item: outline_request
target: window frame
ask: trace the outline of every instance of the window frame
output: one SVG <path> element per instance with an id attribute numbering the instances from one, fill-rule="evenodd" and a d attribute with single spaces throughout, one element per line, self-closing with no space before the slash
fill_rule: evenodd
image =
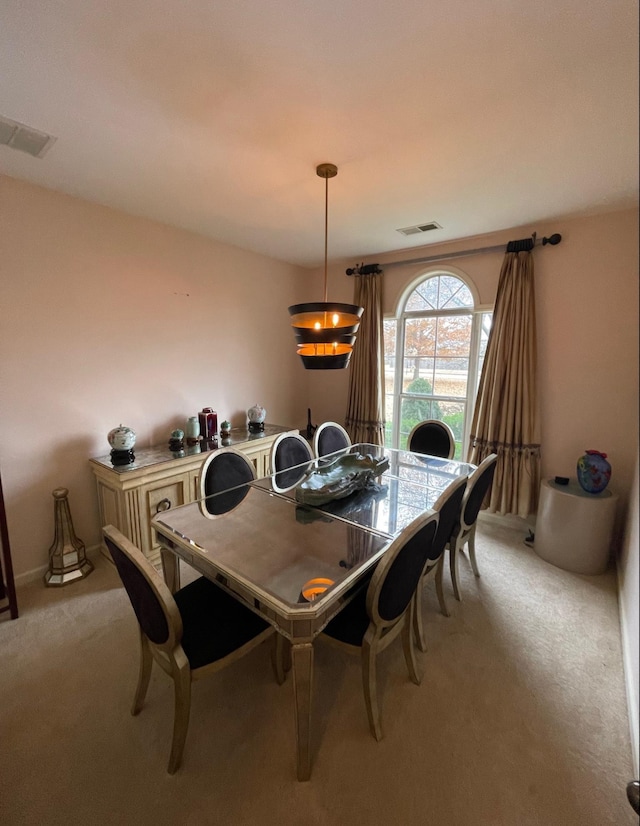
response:
<path id="1" fill-rule="evenodd" d="M 421 271 L 412 279 L 402 292 L 396 305 L 395 312 L 384 314 L 384 323 L 395 322 L 395 364 L 393 374 L 393 414 L 391 436 L 391 443 L 394 448 L 398 448 L 400 437 L 400 413 L 403 398 L 415 398 L 402 392 L 405 352 L 405 323 L 408 318 L 435 318 L 445 316 L 471 316 L 471 333 L 469 345 L 469 366 L 467 376 L 467 392 L 464 400 L 465 410 L 462 438 L 462 449 L 463 459 L 468 444 L 473 409 L 475 402 L 480 376 L 480 352 L 482 321 L 484 315 L 493 313 L 493 305 L 481 305 L 476 287 L 468 275 L 455 267 L 432 266 Z M 439 276 L 450 276 L 461 281 L 471 294 L 473 306 L 458 308 L 409 311 L 405 309 L 409 298 L 418 286 L 430 279 Z M 460 402 L 460 397 L 444 397 L 436 396 L 436 400 Z"/>

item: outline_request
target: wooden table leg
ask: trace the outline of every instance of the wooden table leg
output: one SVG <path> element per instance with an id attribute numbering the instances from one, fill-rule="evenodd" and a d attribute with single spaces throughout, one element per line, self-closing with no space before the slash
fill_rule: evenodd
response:
<path id="1" fill-rule="evenodd" d="M 164 581 L 173 595 L 180 589 L 180 577 L 179 560 L 178 556 L 170 551 L 161 548 L 161 556 Z"/>
<path id="2" fill-rule="evenodd" d="M 292 666 L 295 708 L 297 761 L 297 776 L 299 781 L 309 780 L 311 771 L 310 738 L 310 726 L 311 704 L 313 669 L 313 645 L 309 643 L 291 645 Z"/>

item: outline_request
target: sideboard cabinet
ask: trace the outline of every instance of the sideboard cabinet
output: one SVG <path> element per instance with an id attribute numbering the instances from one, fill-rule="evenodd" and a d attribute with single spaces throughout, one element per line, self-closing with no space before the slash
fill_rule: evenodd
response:
<path id="1" fill-rule="evenodd" d="M 151 519 L 161 511 L 196 500 L 198 496 L 198 479 L 201 467 L 212 451 L 222 447 L 231 446 L 243 452 L 253 463 L 258 477 L 268 476 L 270 452 L 273 442 L 281 433 L 296 433 L 300 431 L 276 425 L 265 424 L 263 433 L 250 433 L 244 428 L 233 428 L 229 437 L 213 445 L 206 442 L 179 452 L 171 452 L 167 445 L 134 450 L 135 462 L 125 466 L 113 466 L 110 455 L 89 459 L 96 480 L 101 526 L 112 524 L 131 540 L 155 566 L 160 566 L 160 550 L 151 526 Z"/>

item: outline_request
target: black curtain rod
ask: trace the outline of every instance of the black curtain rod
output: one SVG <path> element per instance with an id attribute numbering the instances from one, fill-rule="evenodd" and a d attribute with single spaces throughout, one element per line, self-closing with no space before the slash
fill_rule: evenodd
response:
<path id="1" fill-rule="evenodd" d="M 407 260 L 388 262 L 383 265 L 385 268 L 397 266 L 421 264 L 425 263 L 436 262 L 468 256 L 484 253 L 497 252 L 515 252 L 531 250 L 535 246 L 556 245 L 561 242 L 562 236 L 556 233 L 548 237 L 537 239 L 535 231 L 530 238 L 507 242 L 506 249 L 504 244 L 461 251 Z M 362 264 L 346 270 L 348 276 L 357 275 L 380 274 L 382 270 L 379 264 Z"/>

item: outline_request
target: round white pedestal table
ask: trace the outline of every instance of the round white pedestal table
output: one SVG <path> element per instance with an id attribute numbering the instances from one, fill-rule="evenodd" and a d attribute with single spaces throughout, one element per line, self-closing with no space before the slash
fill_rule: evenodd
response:
<path id="1" fill-rule="evenodd" d="M 612 534 L 618 497 L 608 489 L 597 494 L 586 493 L 576 481 L 570 481 L 568 485 L 559 485 L 553 480 L 542 480 L 535 531 L 534 550 L 539 557 L 563 569 L 576 573 L 593 575 L 603 573 L 608 565 Z"/>

